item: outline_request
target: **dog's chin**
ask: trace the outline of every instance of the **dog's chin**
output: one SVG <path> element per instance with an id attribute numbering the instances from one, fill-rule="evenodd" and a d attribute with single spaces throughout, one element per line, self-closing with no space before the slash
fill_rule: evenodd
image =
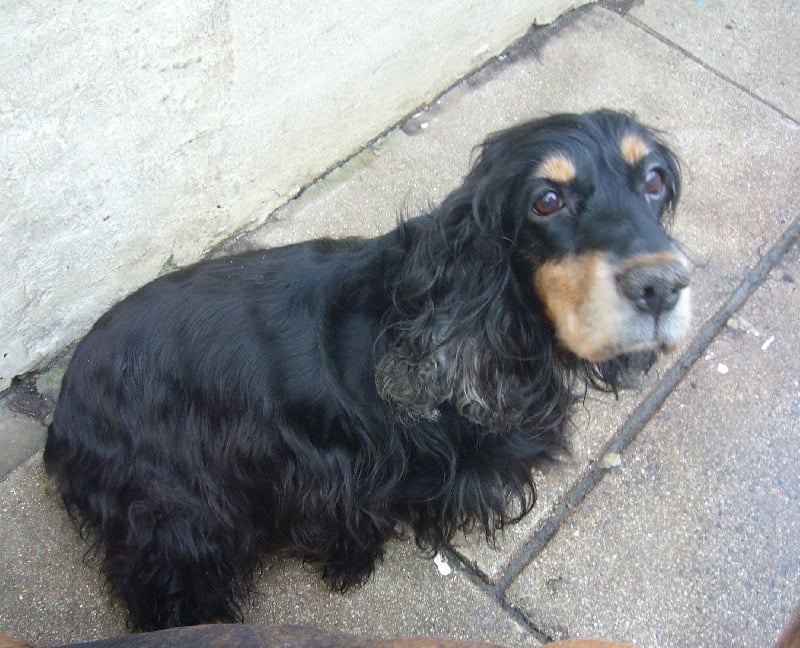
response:
<path id="1" fill-rule="evenodd" d="M 638 313 L 626 322 L 628 326 L 623 329 L 622 333 L 613 338 L 613 343 L 595 350 L 582 358 L 597 365 L 604 381 L 615 388 L 635 389 L 641 387 L 643 378 L 661 354 L 667 355 L 673 353 L 680 347 L 688 328 L 688 316 L 677 312 L 663 318 L 663 322 L 656 322 L 652 316 L 645 316 Z"/>
<path id="2" fill-rule="evenodd" d="M 591 361 L 598 362 L 606 361 L 623 356 L 637 354 L 649 354 L 647 353 L 669 355 L 673 353 L 680 347 L 683 338 L 677 339 L 663 339 L 656 337 L 651 337 L 643 340 L 621 342 L 597 358 Z"/>
<path id="3" fill-rule="evenodd" d="M 643 376 L 645 376 L 656 361 L 658 356 L 657 351 L 641 351 L 628 353 L 597 364 L 601 376 L 604 382 L 614 389 L 636 389 L 642 387 Z"/>
<path id="4" fill-rule="evenodd" d="M 644 341 L 634 344 L 614 344 L 598 349 L 591 350 L 581 349 L 579 352 L 565 345 L 568 350 L 579 358 L 590 363 L 599 364 L 616 360 L 621 357 L 639 354 L 655 354 L 663 352 L 661 345 L 654 341 Z"/>
<path id="5" fill-rule="evenodd" d="M 638 354 L 661 354 L 668 355 L 674 353 L 681 345 L 683 337 L 675 338 L 671 337 L 667 338 L 652 336 L 636 339 L 628 337 L 616 340 L 609 344 L 600 348 L 592 349 L 581 348 L 579 352 L 568 347 L 570 351 L 582 359 L 592 363 L 600 363 L 610 361 L 620 357 Z"/>

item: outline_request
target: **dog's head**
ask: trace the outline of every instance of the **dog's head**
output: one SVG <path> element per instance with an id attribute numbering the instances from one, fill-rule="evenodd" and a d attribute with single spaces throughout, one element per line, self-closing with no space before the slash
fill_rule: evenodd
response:
<path id="1" fill-rule="evenodd" d="M 521 282 L 529 285 L 553 325 L 560 344 L 581 358 L 596 363 L 632 352 L 674 350 L 688 330 L 690 315 L 690 263 L 664 229 L 681 193 L 678 161 L 656 134 L 627 115 L 605 110 L 582 115 L 558 115 L 515 127 L 488 138 L 469 177 L 475 185 L 474 199 L 502 221 L 502 230 L 512 239 L 516 270 Z"/>
<path id="2" fill-rule="evenodd" d="M 408 256 L 392 287 L 392 306 L 385 318 L 388 346 L 376 369 L 376 383 L 382 396 L 417 417 L 435 418 L 440 403 L 451 402 L 461 414 L 486 425 L 559 425 L 569 396 L 569 378 L 578 370 L 596 386 L 615 388 L 635 384 L 660 351 L 673 351 L 688 331 L 690 315 L 690 263 L 665 230 L 681 192 L 678 161 L 656 134 L 623 113 L 599 111 L 581 115 L 557 115 L 517 126 L 488 137 L 463 184 L 451 193 L 436 212 L 407 226 Z"/>

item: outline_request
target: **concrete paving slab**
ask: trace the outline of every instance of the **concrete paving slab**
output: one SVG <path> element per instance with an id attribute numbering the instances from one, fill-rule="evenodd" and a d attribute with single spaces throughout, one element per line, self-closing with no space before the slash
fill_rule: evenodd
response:
<path id="1" fill-rule="evenodd" d="M 411 542 L 396 542 L 389 545 L 385 561 L 366 585 L 344 595 L 334 594 L 327 590 L 316 570 L 292 560 L 277 560 L 258 585 L 260 592 L 248 614 L 248 622 L 261 624 L 278 622 L 307 625 L 374 637 L 407 636 L 430 636 L 489 642 L 511 647 L 540 646 L 540 642 L 489 594 L 449 558 L 441 571 L 434 561 L 420 553 Z"/>
<path id="2" fill-rule="evenodd" d="M 412 543 L 394 543 L 389 549 L 387 558 L 368 585 L 342 596 L 327 590 L 316 571 L 293 560 L 273 560 L 255 586 L 259 593 L 247 613 L 247 622 L 257 624 L 303 624 L 373 637 L 428 636 L 490 642 L 510 646 L 540 646 L 540 642 L 498 603 L 494 597 L 454 564 L 445 576 L 433 560 L 415 549 Z M 124 610 L 104 594 L 95 563 L 83 560 L 89 545 L 81 541 L 47 482 L 39 454 L 18 468 L 0 486 L 0 564 L 0 630 L 40 646 L 126 634 Z"/>
<path id="3" fill-rule="evenodd" d="M 0 480 L 43 447 L 46 434 L 46 429 L 40 424 L 28 417 L 11 410 L 6 399 L 0 399 L 0 450 Z"/>
<path id="4" fill-rule="evenodd" d="M 674 231 L 695 264 L 695 331 L 721 304 L 746 271 L 785 228 L 800 197 L 800 131 L 748 95 L 632 23 L 599 6 L 573 15 L 546 40 L 518 46 L 513 58 L 456 87 L 413 120 L 417 127 L 395 130 L 276 214 L 275 219 L 247 236 L 239 244 L 271 246 L 314 236 L 352 234 L 373 235 L 393 227 L 399 213 L 412 213 L 440 200 L 465 173 L 472 148 L 490 131 L 548 112 L 604 107 L 635 108 L 643 120 L 665 130 L 685 163 L 685 192 Z M 565 492 L 589 470 L 601 449 L 648 390 L 623 394 L 619 401 L 592 394 L 583 417 L 576 421 L 574 462 L 540 480 L 540 501 L 534 512 L 519 525 L 508 530 L 495 551 L 479 540 L 463 543 L 458 549 L 465 560 L 492 582 L 497 582 L 506 567 L 515 560 L 561 502 Z M 672 360 L 668 359 L 653 374 L 656 378 Z"/>
<path id="5" fill-rule="evenodd" d="M 661 0 L 657 2 L 636 3 L 629 15 L 687 51 L 697 58 L 795 119 L 800 118 L 800 68 L 797 64 L 800 53 L 800 13 L 794 0 L 723 0 L 688 2 L 680 0 Z"/>
<path id="6" fill-rule="evenodd" d="M 109 608 L 96 567 L 82 561 L 89 546 L 80 541 L 56 495 L 48 489 L 46 477 L 41 461 L 41 456 L 37 454 L 19 467 L 0 486 L 0 584 L 0 631 L 39 645 L 46 645 L 118 635 L 126 632 L 122 610 Z"/>
<path id="7" fill-rule="evenodd" d="M 599 635 L 644 646 L 772 646 L 800 594 L 800 469 L 796 459 L 800 451 L 800 335 L 796 324 L 800 305 L 800 249 L 796 246 L 710 347 L 629 450 L 623 454 L 621 466 L 598 485 L 533 563 L 524 571 L 508 592 L 509 602 L 520 607 L 535 625 L 553 636 Z"/>
<path id="8" fill-rule="evenodd" d="M 646 390 L 639 393 L 622 392 L 618 399 L 609 394 L 588 393 L 584 403 L 576 407 L 571 441 L 571 455 L 563 465 L 553 467 L 536 475 L 537 503 L 533 511 L 518 524 L 508 527 L 498 538 L 495 546 L 487 545 L 481 536 L 472 535 L 456 539 L 453 549 L 462 560 L 489 582 L 503 588 L 515 574 L 509 573 L 524 567 L 527 552 L 535 550 L 533 546 L 540 534 L 563 513 L 562 509 L 565 505 L 565 497 L 604 457 L 604 447 L 636 408 Z M 653 372 L 647 383 L 649 387 L 664 364 L 663 361 Z"/>

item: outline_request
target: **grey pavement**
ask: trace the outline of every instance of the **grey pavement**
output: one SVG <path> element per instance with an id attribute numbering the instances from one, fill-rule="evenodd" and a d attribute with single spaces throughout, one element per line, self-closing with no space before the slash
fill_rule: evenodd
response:
<path id="1" fill-rule="evenodd" d="M 223 250 L 275 245 L 321 235 L 377 234 L 393 226 L 399 212 L 414 213 L 439 200 L 466 171 L 472 148 L 489 132 L 544 113 L 610 107 L 632 110 L 644 121 L 663 130 L 684 162 L 685 188 L 674 231 L 694 263 L 695 318 L 691 337 L 678 353 L 661 361 L 640 389 L 614 398 L 591 392 L 576 412 L 571 460 L 538 479 L 540 500 L 534 512 L 489 548 L 479 538 L 463 537 L 437 562 L 419 553 L 411 542 L 395 542 L 371 582 L 346 596 L 329 593 L 314 572 L 291 560 L 269 561 L 247 613 L 249 623 L 297 623 L 374 636 L 436 636 L 489 641 L 512 646 L 537 646 L 549 639 L 592 636 L 644 646 L 771 646 L 800 596 L 800 211 L 800 15 L 792 0 L 647 0 L 643 2 L 604 2 L 573 13 L 529 36 L 266 219 L 265 225 L 228 243 Z M 57 367 L 38 381 L 45 398 L 24 391 L 4 395 L 0 409 L 0 631 L 39 644 L 88 640 L 125 632 L 123 611 L 106 598 L 93 565 L 83 563 L 85 549 L 47 485 L 41 464 L 42 424 L 16 411 L 43 412 L 53 403 L 48 386 Z"/>

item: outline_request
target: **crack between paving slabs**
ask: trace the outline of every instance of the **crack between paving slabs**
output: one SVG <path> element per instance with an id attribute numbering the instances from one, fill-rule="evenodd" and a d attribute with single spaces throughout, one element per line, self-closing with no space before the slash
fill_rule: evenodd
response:
<path id="1" fill-rule="evenodd" d="M 503 612 L 511 619 L 517 623 L 538 642 L 544 644 L 553 640 L 533 624 L 520 609 L 508 603 L 503 596 L 499 595 L 494 586 L 477 568 L 471 565 L 456 551 L 451 547 L 447 547 L 440 550 L 451 566 L 470 581 L 478 590 L 498 605 Z"/>
<path id="2" fill-rule="evenodd" d="M 800 125 L 797 119 L 761 96 L 700 58 L 684 47 L 655 30 L 648 25 L 629 14 L 625 14 L 624 19 L 631 24 L 700 66 L 724 82 L 731 85 L 762 105 L 773 111 L 782 118 L 796 125 Z"/>

